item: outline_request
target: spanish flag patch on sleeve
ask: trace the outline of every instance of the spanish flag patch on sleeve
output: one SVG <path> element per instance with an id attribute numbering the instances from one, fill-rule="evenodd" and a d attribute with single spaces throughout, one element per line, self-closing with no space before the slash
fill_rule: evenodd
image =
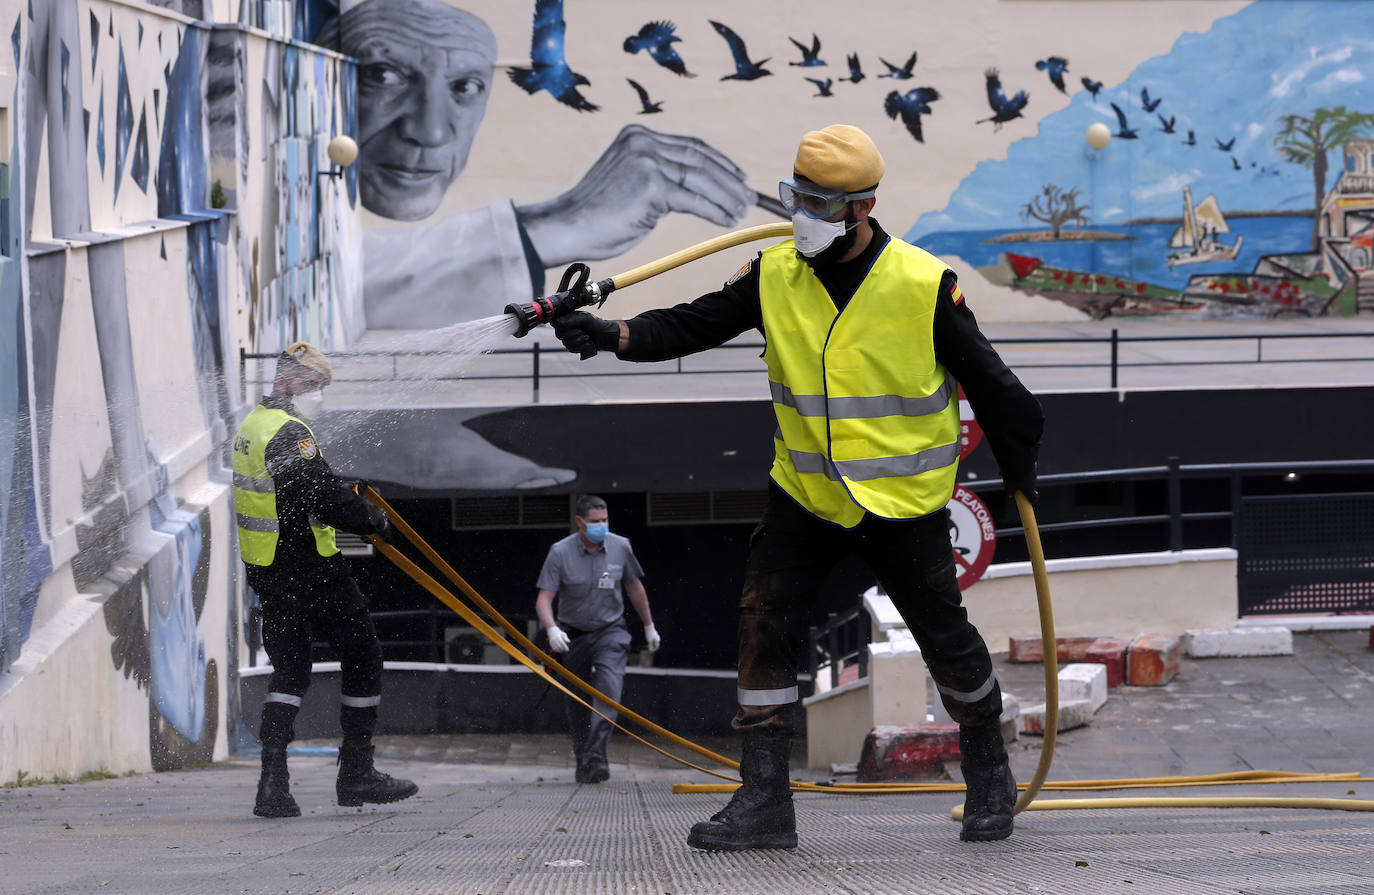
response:
<path id="1" fill-rule="evenodd" d="M 951 288 L 950 297 L 955 304 L 962 302 L 963 296 L 959 286 L 956 282 Z"/>

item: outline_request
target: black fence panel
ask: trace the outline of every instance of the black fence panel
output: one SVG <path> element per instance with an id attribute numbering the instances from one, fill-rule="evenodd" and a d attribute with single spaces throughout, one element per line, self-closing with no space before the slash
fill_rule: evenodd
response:
<path id="1" fill-rule="evenodd" d="M 1243 497 L 1240 502 L 1238 561 L 1238 592 L 1241 615 L 1374 611 L 1374 493 L 1346 493 L 1340 494 Z"/>

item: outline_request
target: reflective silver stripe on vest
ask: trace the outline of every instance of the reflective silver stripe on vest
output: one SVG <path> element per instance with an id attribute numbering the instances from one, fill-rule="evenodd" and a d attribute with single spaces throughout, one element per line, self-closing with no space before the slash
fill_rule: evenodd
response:
<path id="1" fill-rule="evenodd" d="M 791 407 L 804 417 L 828 417 L 833 420 L 844 419 L 872 419 L 890 416 L 918 417 L 938 413 L 947 408 L 954 387 L 948 375 L 936 392 L 924 397 L 911 397 L 899 395 L 888 395 L 861 397 L 827 397 L 823 395 L 796 395 L 785 384 L 769 381 L 772 402 Z"/>
<path id="2" fill-rule="evenodd" d="M 302 697 L 278 692 L 268 692 L 263 700 L 266 702 L 279 702 L 298 707 L 302 706 Z"/>
<path id="3" fill-rule="evenodd" d="M 270 478 L 261 478 L 239 473 L 233 473 L 233 487 L 250 492 L 269 494 L 275 493 L 275 482 Z"/>
<path id="4" fill-rule="evenodd" d="M 379 705 L 381 700 L 381 695 L 362 697 L 358 697 L 345 695 L 341 695 L 340 700 L 342 705 L 351 707 L 360 708 L 374 707 Z"/>
<path id="5" fill-rule="evenodd" d="M 959 691 L 936 683 L 937 690 L 942 693 L 961 703 L 973 703 L 977 702 L 989 694 L 997 682 L 994 674 L 990 676 L 984 684 L 974 691 Z"/>
<path id="6" fill-rule="evenodd" d="M 249 531 L 274 533 L 279 531 L 279 524 L 278 519 L 247 516 L 242 514 L 236 514 L 238 528 Z"/>
<path id="7" fill-rule="evenodd" d="M 795 685 L 787 688 L 768 690 L 753 690 L 741 688 L 737 690 L 738 702 L 740 706 L 768 706 L 789 704 L 799 699 L 799 688 Z"/>
<path id="8" fill-rule="evenodd" d="M 822 474 L 832 481 L 839 481 L 839 474 L 852 481 L 868 481 L 883 478 L 913 476 L 949 466 L 958 460 L 960 444 L 956 442 L 930 448 L 912 455 L 856 460 L 830 461 L 822 454 L 788 449 L 792 464 L 798 473 Z"/>

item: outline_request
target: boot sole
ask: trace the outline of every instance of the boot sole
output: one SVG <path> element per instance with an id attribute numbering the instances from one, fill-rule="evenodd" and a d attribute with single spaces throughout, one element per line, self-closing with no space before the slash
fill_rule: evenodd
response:
<path id="1" fill-rule="evenodd" d="M 357 807 L 366 804 L 387 804 L 403 800 L 412 796 L 418 792 L 418 785 L 404 792 L 389 798 L 383 798 L 365 799 L 361 797 L 351 797 L 337 796 L 337 805 L 345 807 Z"/>
<path id="2" fill-rule="evenodd" d="M 733 851 L 779 849 L 795 849 L 798 843 L 796 832 L 780 833 L 755 836 L 743 841 L 735 839 L 720 839 L 706 835 L 700 835 L 694 832 L 690 834 L 687 841 L 689 846 L 706 851 Z"/>
<path id="3" fill-rule="evenodd" d="M 1010 825 L 1004 828 L 985 830 L 961 831 L 960 840 L 967 842 L 981 842 L 1002 840 L 1010 837 L 1013 829 Z"/>
<path id="4" fill-rule="evenodd" d="M 293 809 L 271 808 L 255 807 L 253 813 L 255 816 L 267 818 L 276 818 L 297 817 L 301 815 L 299 807 Z"/>

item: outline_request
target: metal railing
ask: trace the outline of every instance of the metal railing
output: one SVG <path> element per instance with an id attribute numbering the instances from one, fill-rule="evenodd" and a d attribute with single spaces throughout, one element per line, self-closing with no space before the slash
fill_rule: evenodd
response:
<path id="1" fill-rule="evenodd" d="M 1122 336 L 1116 327 L 1106 336 L 989 338 L 994 347 L 1005 345 L 1032 345 L 1103 346 L 1105 356 L 1103 360 L 1017 363 L 1015 369 L 1107 369 L 1110 389 L 1118 387 L 1121 371 L 1131 368 L 1232 365 L 1374 362 L 1374 348 L 1363 354 L 1340 356 L 1324 353 L 1315 357 L 1291 358 L 1265 356 L 1265 345 L 1293 340 L 1374 339 L 1374 331 L 1343 332 L 1146 335 Z M 542 380 L 573 378 L 660 375 L 723 375 L 759 372 L 761 362 L 749 367 L 683 368 L 683 358 L 658 363 L 626 365 L 604 370 L 546 371 L 541 363 L 543 351 L 539 342 L 532 342 L 528 348 L 500 348 L 485 353 L 491 356 L 530 356 L 529 372 L 513 373 L 467 373 L 418 377 L 404 375 L 401 364 L 405 359 L 443 357 L 447 352 L 427 351 L 387 351 L 349 350 L 331 353 L 333 359 L 390 358 L 390 381 L 441 381 L 528 380 L 531 384 L 533 402 L 538 403 Z M 1126 360 L 1121 357 L 1124 346 L 1199 342 L 1254 342 L 1253 356 L 1173 360 L 1151 359 Z M 276 358 L 277 353 L 250 352 L 240 348 L 240 380 L 247 385 L 247 360 Z M 756 355 L 764 349 L 764 342 L 728 343 L 710 351 L 749 350 Z M 373 381 L 377 376 L 362 377 L 352 380 L 342 375 L 337 381 Z"/>

